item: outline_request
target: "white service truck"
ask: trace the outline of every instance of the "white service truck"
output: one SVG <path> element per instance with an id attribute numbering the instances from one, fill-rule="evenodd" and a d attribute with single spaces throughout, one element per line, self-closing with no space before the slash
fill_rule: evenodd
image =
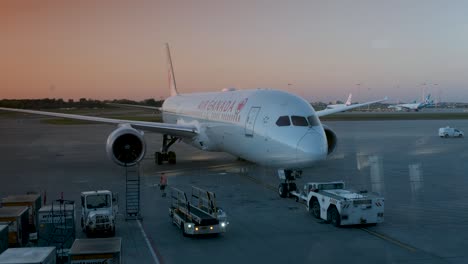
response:
<path id="1" fill-rule="evenodd" d="M 97 191 L 87 191 L 81 193 L 81 205 L 82 209 L 81 214 L 81 226 L 83 230 L 88 236 L 95 233 L 108 233 L 112 236 L 115 236 L 116 222 L 116 217 L 118 210 L 118 200 L 117 195 L 108 190 L 99 190 Z"/>
<path id="2" fill-rule="evenodd" d="M 192 195 L 190 201 L 186 198 L 186 193 L 176 188 L 171 188 L 171 196 L 172 202 L 169 211 L 169 215 L 171 218 L 173 223 L 181 229 L 183 236 L 192 235 L 217 234 L 226 232 L 227 225 L 228 225 L 226 213 L 220 208 L 216 206 L 216 198 L 213 192 L 206 191 L 196 187 L 192 187 Z"/>
<path id="3" fill-rule="evenodd" d="M 345 189 L 345 184 L 340 180 L 335 182 L 312 182 L 305 184 L 301 192 L 295 191 L 290 192 L 291 196 L 296 197 L 296 201 L 305 203 L 308 211 L 315 217 L 331 223 L 336 226 L 363 224 L 371 224 L 382 223 L 384 220 L 384 198 L 365 192 L 355 192 Z"/>
<path id="4" fill-rule="evenodd" d="M 446 137 L 444 138 L 453 137 L 463 137 L 464 135 L 465 134 L 461 131 L 455 128 L 452 128 L 448 126 L 447 127 L 443 127 L 439 128 L 439 137 Z"/>

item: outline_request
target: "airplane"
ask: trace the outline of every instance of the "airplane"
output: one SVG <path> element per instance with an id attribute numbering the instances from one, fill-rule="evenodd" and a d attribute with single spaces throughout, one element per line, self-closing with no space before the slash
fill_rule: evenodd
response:
<path id="1" fill-rule="evenodd" d="M 351 105 L 352 103 L 352 94 L 350 93 L 346 102 L 344 103 L 346 104 L 331 104 L 326 106 L 326 109 L 332 109 L 339 108 Z"/>
<path id="2" fill-rule="evenodd" d="M 176 153 L 168 150 L 175 142 L 182 141 L 204 151 L 225 152 L 263 166 L 282 169 L 289 174 L 280 185 L 278 191 L 282 198 L 296 188 L 294 183 L 295 175 L 301 174 L 301 169 L 313 166 L 316 162 L 324 160 L 334 151 L 337 141 L 336 135 L 331 129 L 320 122 L 320 117 L 383 101 L 387 98 L 370 102 L 351 105 L 336 109 L 326 109 L 316 112 L 309 102 L 298 96 L 288 92 L 271 89 L 252 89 L 248 90 L 224 89 L 220 92 L 181 94 L 177 90 L 169 45 L 166 43 L 166 50 L 170 96 L 164 102 L 161 108 L 145 107 L 161 110 L 163 123 L 155 122 L 135 121 L 22 109 L 0 108 L 1 110 L 114 124 L 118 126 L 107 138 L 106 149 L 107 154 L 112 161 L 121 166 L 133 166 L 142 160 L 146 152 L 146 145 L 143 130 L 162 134 L 163 140 L 161 150 L 155 153 L 155 163 L 162 164 L 165 160 L 170 164 L 176 164 Z"/>
<path id="3" fill-rule="evenodd" d="M 414 111 L 416 112 L 423 108 L 433 105 L 433 100 L 430 100 L 431 94 L 428 94 L 423 102 L 418 103 L 415 101 L 412 103 L 403 104 L 391 105 L 387 107 L 399 111 L 405 110 L 408 111 Z"/>

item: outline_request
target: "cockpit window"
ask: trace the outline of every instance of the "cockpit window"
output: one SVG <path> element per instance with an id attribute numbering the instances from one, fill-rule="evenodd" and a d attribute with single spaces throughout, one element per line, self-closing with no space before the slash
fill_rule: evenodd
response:
<path id="1" fill-rule="evenodd" d="M 312 126 L 319 126 L 320 122 L 317 116 L 315 115 L 310 115 L 312 116 L 308 116 L 309 125 Z"/>
<path id="2" fill-rule="evenodd" d="M 280 116 L 276 122 L 276 125 L 279 126 L 290 126 L 290 121 L 289 116 Z"/>
<path id="3" fill-rule="evenodd" d="M 309 125 L 306 118 L 302 116 L 291 116 L 291 119 L 294 126 L 309 126 Z"/>

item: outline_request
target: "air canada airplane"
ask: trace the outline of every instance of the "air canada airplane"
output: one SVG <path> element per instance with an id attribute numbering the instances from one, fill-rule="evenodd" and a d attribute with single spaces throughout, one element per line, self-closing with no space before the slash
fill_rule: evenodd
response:
<path id="1" fill-rule="evenodd" d="M 142 160 L 147 149 L 142 130 L 160 133 L 164 137 L 161 151 L 155 153 L 155 162 L 161 164 L 164 160 L 172 164 L 176 164 L 176 153 L 169 150 L 172 145 L 180 140 L 201 150 L 225 152 L 252 162 L 265 166 L 283 169 L 294 170 L 310 167 L 315 163 L 324 159 L 334 151 L 337 141 L 335 133 L 329 128 L 321 124 L 320 117 L 382 101 L 386 99 L 341 107 L 337 109 L 327 109 L 317 112 L 306 100 L 291 93 L 270 89 L 262 89 L 242 90 L 228 89 L 218 92 L 179 94 L 177 88 L 168 44 L 166 44 L 169 86 L 171 96 L 165 100 L 161 108 L 163 123 L 125 120 L 20 109 L 0 108 L 2 110 L 114 124 L 119 125 L 107 138 L 106 151 L 111 160 L 122 166 L 132 166 Z"/>
<path id="2" fill-rule="evenodd" d="M 352 104 L 352 94 L 350 93 L 346 102 L 344 103 L 346 104 L 331 104 L 326 106 L 326 109 L 333 109 L 337 108 L 344 107 L 348 106 Z"/>

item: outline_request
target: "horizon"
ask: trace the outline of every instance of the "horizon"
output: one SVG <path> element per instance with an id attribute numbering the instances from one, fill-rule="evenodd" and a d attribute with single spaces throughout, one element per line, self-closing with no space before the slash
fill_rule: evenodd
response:
<path id="1" fill-rule="evenodd" d="M 39 2 L 6 0 L 0 3 L 0 29 L 5 37 L 0 46 L 0 69 L 4 75 L 0 79 L 0 98 L 94 98 L 100 100 L 111 97 L 136 100 L 168 98 L 166 59 L 164 52 L 164 43 L 169 41 L 179 91 L 183 93 L 220 91 L 228 87 L 243 89 L 265 87 L 291 92 L 309 101 L 345 101 L 349 93 L 353 93 L 353 101 L 369 101 L 387 96 L 396 102 L 420 101 L 425 94 L 432 93 L 435 102 L 468 102 L 468 61 L 466 57 L 468 18 L 464 12 L 468 7 L 468 2 L 402 1 L 385 2 L 367 0 L 347 2 L 337 1 L 316 2 L 310 1 L 226 1 L 206 0 L 195 3 L 182 1 L 70 1 L 48 0 Z"/>
<path id="2" fill-rule="evenodd" d="M 112 101 L 130 101 L 140 103 L 145 103 L 144 101 L 150 100 L 154 100 L 156 102 L 166 101 L 166 98 L 154 98 L 132 99 L 126 98 L 100 99 L 87 97 L 73 98 L 53 98 L 47 97 L 45 98 L 0 98 L 0 102 L 6 100 L 16 101 L 27 100 L 62 100 L 67 104 L 71 99 L 75 103 L 79 102 L 81 99 L 97 101 L 101 102 Z M 327 104 L 331 103 L 333 104 L 338 103 L 344 103 L 345 101 L 339 99 L 332 101 L 307 101 L 312 104 L 317 103 Z M 383 101 L 375 104 L 379 104 L 388 105 L 395 104 L 414 103 L 412 102 L 400 102 L 390 100 Z M 468 102 L 456 101 L 442 101 L 434 104 L 468 104 Z M 352 104 L 358 103 L 362 103 L 365 101 L 354 101 L 353 99 Z"/>

